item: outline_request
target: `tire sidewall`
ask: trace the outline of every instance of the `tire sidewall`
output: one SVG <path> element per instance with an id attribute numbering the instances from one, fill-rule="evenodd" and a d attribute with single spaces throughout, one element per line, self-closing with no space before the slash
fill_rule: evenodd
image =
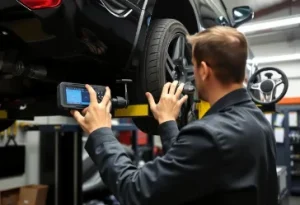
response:
<path id="1" fill-rule="evenodd" d="M 136 88 L 137 92 L 137 98 L 139 103 L 148 103 L 145 93 L 147 92 L 151 92 L 156 102 L 158 102 L 160 98 L 161 92 L 163 87 L 166 82 L 166 66 L 168 47 L 169 49 L 170 44 L 176 35 L 187 35 L 188 33 L 187 29 L 179 21 L 172 19 L 159 19 L 154 21 L 150 26 L 146 40 L 145 45 L 145 49 L 142 55 L 141 64 L 138 74 L 137 78 L 137 82 L 138 87 Z M 150 85 L 150 80 L 148 75 L 149 63 L 151 55 L 151 46 L 156 46 L 152 44 L 155 39 L 155 33 L 159 25 L 166 25 L 165 29 L 159 39 L 159 43 L 158 44 L 155 69 L 157 73 L 157 83 L 154 85 Z M 158 129 L 159 123 L 152 117 L 141 117 L 132 119 L 139 129 L 149 134 L 158 134 Z"/>
<path id="2" fill-rule="evenodd" d="M 165 37 L 164 39 L 160 39 L 160 45 L 158 49 L 159 50 L 163 52 L 160 52 L 157 58 L 157 63 L 156 67 L 158 74 L 158 84 L 156 85 L 156 89 L 160 91 L 157 95 L 157 93 L 152 93 L 155 100 L 158 101 L 163 87 L 166 82 L 166 73 L 165 66 L 167 59 L 167 57 L 166 52 L 167 52 L 171 42 L 173 39 L 175 35 L 180 34 L 187 35 L 188 33 L 187 31 L 181 23 L 175 20 L 170 19 L 170 21 L 174 21 L 174 25 L 173 23 L 168 29 L 167 27 L 166 31 L 164 35 Z M 142 100 L 147 103 L 147 100 L 145 96 L 145 92 L 150 92 L 152 91 L 150 90 L 154 88 L 149 88 L 149 79 L 147 79 L 147 73 L 146 69 L 148 69 L 147 65 L 149 60 L 148 57 L 149 55 L 148 50 L 151 45 L 151 41 L 152 39 L 150 36 L 149 39 L 147 38 L 145 50 L 144 54 L 142 60 L 143 58 L 142 64 L 140 68 L 139 76 L 138 80 L 140 81 L 138 85 L 142 85 L 142 89 L 140 89 L 142 94 L 137 97 L 141 98 L 142 97 L 143 98 L 139 100 Z"/>

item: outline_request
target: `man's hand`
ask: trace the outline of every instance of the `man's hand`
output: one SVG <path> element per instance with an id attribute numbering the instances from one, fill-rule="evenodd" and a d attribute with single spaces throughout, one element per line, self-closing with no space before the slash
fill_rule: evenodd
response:
<path id="1" fill-rule="evenodd" d="M 82 115 L 79 111 L 75 110 L 72 110 L 71 112 L 73 116 L 78 123 L 84 131 L 90 134 L 97 129 L 105 127 L 107 127 L 111 128 L 111 116 L 110 112 L 111 108 L 111 94 L 110 89 L 106 86 L 106 91 L 102 101 L 98 104 L 97 95 L 95 91 L 90 85 L 86 85 L 86 87 L 89 93 L 90 97 L 90 105 L 82 111 Z"/>
<path id="2" fill-rule="evenodd" d="M 159 124 L 161 124 L 167 121 L 173 120 L 177 119 L 182 105 L 188 98 L 188 96 L 186 95 L 180 99 L 180 96 L 183 90 L 184 84 L 180 84 L 178 88 L 177 89 L 178 81 L 174 81 L 173 83 L 166 83 L 163 88 L 161 96 L 159 101 L 158 104 L 156 104 L 152 95 L 148 91 L 146 94 L 147 97 L 149 102 L 150 108 L 156 120 L 158 120 Z"/>

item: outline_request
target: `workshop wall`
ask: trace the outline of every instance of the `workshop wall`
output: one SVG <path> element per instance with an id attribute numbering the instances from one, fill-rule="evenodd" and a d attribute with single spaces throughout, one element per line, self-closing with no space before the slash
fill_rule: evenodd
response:
<path id="1" fill-rule="evenodd" d="M 289 41 L 285 41 L 266 43 L 268 44 L 251 45 L 251 49 L 252 49 L 256 57 L 263 58 L 261 57 L 279 56 L 283 55 L 300 54 L 300 40 L 293 40 Z M 289 88 L 285 97 L 299 97 L 300 93 L 299 89 L 300 87 L 300 60 L 295 60 L 293 61 L 277 62 L 271 63 L 261 64 L 260 63 L 259 68 L 272 66 L 270 67 L 276 67 L 284 71 L 286 74 L 289 80 Z"/>
<path id="2" fill-rule="evenodd" d="M 292 26 L 281 26 L 278 28 L 268 30 L 258 31 L 254 33 L 246 33 L 247 38 L 255 57 L 259 58 L 275 56 L 288 55 L 297 54 L 299 57 L 300 53 L 300 25 L 294 25 Z M 254 16 L 253 20 L 241 26 L 241 27 L 245 26 L 254 25 L 265 22 L 269 21 L 282 20 L 288 18 L 294 17 L 300 14 L 300 9 L 298 1 L 291 1 L 288 5 L 277 7 Z M 289 78 L 289 83 L 290 85 L 287 93 L 285 97 L 299 97 L 300 75 L 300 71 L 299 67 L 300 63 L 300 60 L 294 60 L 296 61 L 277 62 L 264 64 L 260 64 L 259 67 L 260 68 L 269 66 L 276 67 L 283 70 Z M 248 5 L 254 9 L 254 11 L 258 11 L 262 8 L 271 5 L 282 2 L 281 0 L 263 1 L 253 1 L 225 0 L 225 4 L 229 4 L 228 9 L 230 10 L 237 5 Z"/>
<path id="3" fill-rule="evenodd" d="M 25 151 L 26 155 L 25 162 L 25 172 L 23 175 L 2 179 L 0 179 L 0 190 L 9 189 L 15 187 L 23 186 L 29 184 L 39 184 L 39 157 L 40 135 L 39 131 L 22 132 L 19 128 L 16 137 L 16 142 L 21 145 L 25 145 L 26 147 Z M 76 122 L 73 118 L 69 117 L 55 116 L 48 116 L 46 117 L 35 117 L 33 121 L 17 121 L 17 123 L 40 124 L 76 124 Z M 0 140 L 0 146 L 5 146 L 6 138 L 2 143 Z"/>

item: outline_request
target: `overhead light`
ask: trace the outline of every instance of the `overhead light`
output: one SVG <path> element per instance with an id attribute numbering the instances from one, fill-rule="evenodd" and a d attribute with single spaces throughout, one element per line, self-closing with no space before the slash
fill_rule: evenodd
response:
<path id="1" fill-rule="evenodd" d="M 284 27 L 299 26 L 300 22 L 300 15 L 295 15 L 295 16 L 287 18 L 278 19 L 261 22 L 251 24 L 242 26 L 237 28 L 239 31 L 246 34 L 261 31 L 271 30 L 275 30 L 279 28 Z"/>
<path id="2" fill-rule="evenodd" d="M 250 60 L 248 60 L 249 64 L 251 62 L 257 63 L 255 64 L 259 64 L 274 63 L 278 62 L 293 61 L 300 60 L 300 53 L 295 53 L 297 54 L 283 55 L 278 56 L 262 57 L 255 57 L 254 59 Z"/>

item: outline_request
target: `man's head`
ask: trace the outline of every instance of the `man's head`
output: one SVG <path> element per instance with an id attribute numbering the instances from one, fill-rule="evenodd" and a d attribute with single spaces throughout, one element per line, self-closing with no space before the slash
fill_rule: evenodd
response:
<path id="1" fill-rule="evenodd" d="M 192 36 L 188 36 L 187 38 L 192 47 L 195 81 L 199 96 L 203 100 L 208 101 L 209 94 L 215 91 L 211 89 L 218 87 L 221 88 L 230 88 L 234 86 L 242 86 L 245 78 L 245 69 L 247 58 L 248 48 L 247 41 L 244 35 L 232 27 L 217 26 L 208 29 Z"/>

